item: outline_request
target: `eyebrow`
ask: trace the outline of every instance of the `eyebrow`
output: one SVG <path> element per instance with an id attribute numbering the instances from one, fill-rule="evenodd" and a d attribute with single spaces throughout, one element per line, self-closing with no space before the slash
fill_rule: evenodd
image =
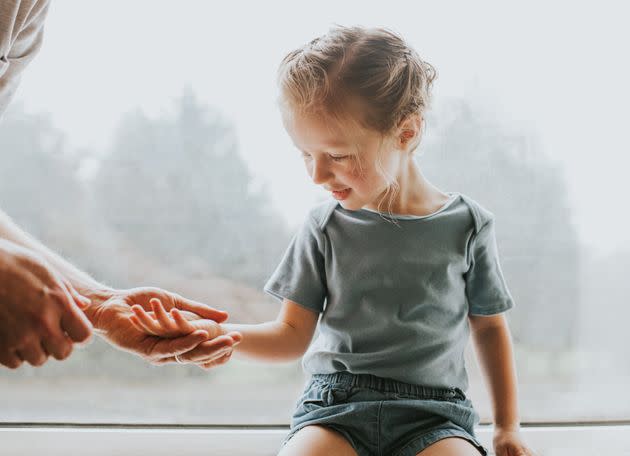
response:
<path id="1" fill-rule="evenodd" d="M 325 145 L 333 147 L 344 147 L 348 145 L 346 142 L 340 141 L 332 141 L 324 143 Z"/>
<path id="2" fill-rule="evenodd" d="M 332 142 L 327 142 L 323 143 L 325 147 L 336 148 L 347 148 L 351 146 L 347 143 L 340 141 L 330 141 Z M 304 152 L 300 147 L 294 144 L 297 149 L 303 152 Z"/>

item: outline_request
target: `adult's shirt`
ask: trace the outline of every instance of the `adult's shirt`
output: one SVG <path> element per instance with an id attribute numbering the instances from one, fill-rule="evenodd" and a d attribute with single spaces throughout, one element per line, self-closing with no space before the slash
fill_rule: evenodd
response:
<path id="1" fill-rule="evenodd" d="M 294 238 L 280 264 L 266 285 L 265 290 L 276 297 L 289 300 L 320 314 L 317 337 L 304 356 L 303 365 L 308 374 L 344 372 L 369 374 L 413 384 L 466 390 L 469 384 L 463 355 L 469 338 L 468 315 L 490 315 L 504 312 L 514 305 L 500 267 L 494 231 L 494 216 L 469 197 L 451 192 L 449 201 L 439 210 L 427 216 L 391 216 L 363 209 L 349 212 L 336 202 L 326 203 L 315 208 Z"/>
<path id="2" fill-rule="evenodd" d="M 0 0 L 0 117 L 4 113 L 18 86 L 22 72 L 40 49 L 42 43 L 44 22 L 49 6 L 49 0 Z"/>

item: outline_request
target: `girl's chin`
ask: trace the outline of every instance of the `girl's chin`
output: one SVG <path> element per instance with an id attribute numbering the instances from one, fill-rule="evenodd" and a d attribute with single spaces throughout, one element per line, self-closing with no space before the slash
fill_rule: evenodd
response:
<path id="1" fill-rule="evenodd" d="M 341 206 L 345 209 L 351 211 L 355 211 L 361 209 L 364 205 L 347 199 L 346 200 L 338 201 Z"/>

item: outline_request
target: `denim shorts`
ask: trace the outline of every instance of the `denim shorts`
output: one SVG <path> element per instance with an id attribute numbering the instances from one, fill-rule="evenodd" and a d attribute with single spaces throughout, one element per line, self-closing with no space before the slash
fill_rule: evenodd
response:
<path id="1" fill-rule="evenodd" d="M 333 374 L 315 374 L 308 383 L 294 413 L 290 431 L 283 445 L 299 430 L 308 425 L 321 425 L 338 431 L 346 438 L 360 456 L 413 456 L 439 440 L 449 437 L 460 437 L 470 442 L 484 456 L 488 454 L 487 450 L 479 443 L 474 434 L 474 427 L 478 422 L 479 418 L 470 401 L 460 388 L 436 388 L 409 384 L 365 374 L 353 374 L 342 372 Z"/>

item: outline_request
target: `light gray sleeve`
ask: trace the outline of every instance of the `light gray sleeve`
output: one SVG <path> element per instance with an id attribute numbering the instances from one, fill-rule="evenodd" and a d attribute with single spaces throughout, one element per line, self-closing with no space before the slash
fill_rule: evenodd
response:
<path id="1" fill-rule="evenodd" d="M 9 0 L 2 0 L 0 7 L 0 118 L 4 112 L 17 89 L 23 70 L 34 57 L 41 47 L 43 39 L 43 27 L 49 4 L 48 0 L 23 1 Z"/>
<path id="2" fill-rule="evenodd" d="M 494 219 L 490 218 L 480 229 L 472 240 L 470 251 L 470 266 L 465 275 L 467 296 L 470 315 L 493 315 L 506 311 L 515 305 L 508 289 L 500 266 L 494 228 Z"/>
<path id="3" fill-rule="evenodd" d="M 325 240 L 323 233 L 312 216 L 309 217 L 293 238 L 279 265 L 266 284 L 264 290 L 279 299 L 289 299 L 304 307 L 317 312 L 322 312 L 327 292 L 324 259 Z"/>

